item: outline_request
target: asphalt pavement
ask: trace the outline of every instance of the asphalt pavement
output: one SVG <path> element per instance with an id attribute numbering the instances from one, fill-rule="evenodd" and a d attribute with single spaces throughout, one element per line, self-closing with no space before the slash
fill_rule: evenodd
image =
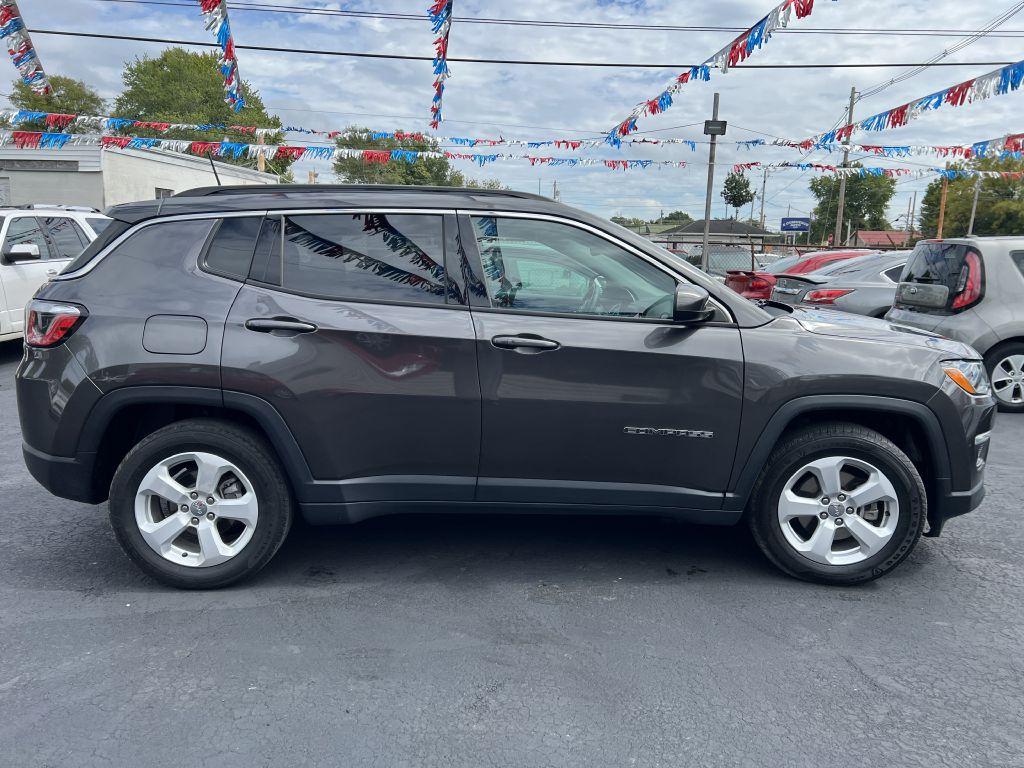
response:
<path id="1" fill-rule="evenodd" d="M 164 589 L 138 572 L 117 547 L 103 508 L 55 499 L 35 483 L 23 467 L 13 385 L 20 344 L 0 346 L 0 766 L 380 766 L 384 768 L 602 766 L 1024 766 L 1024 583 L 1020 485 L 1024 463 L 1024 417 L 1001 416 L 993 440 L 986 501 L 980 511 L 950 523 L 942 538 L 924 540 L 909 560 L 882 581 L 848 590 L 807 585 L 778 574 L 762 559 L 745 530 L 683 526 L 651 518 L 410 516 L 377 520 L 347 528 L 296 528 L 272 564 L 253 581 L 220 592 L 190 593 Z"/>

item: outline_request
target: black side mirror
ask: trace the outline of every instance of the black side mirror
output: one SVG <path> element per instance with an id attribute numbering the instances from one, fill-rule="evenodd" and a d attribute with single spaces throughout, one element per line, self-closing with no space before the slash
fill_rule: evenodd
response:
<path id="1" fill-rule="evenodd" d="M 690 324 L 707 322 L 714 317 L 715 311 L 709 307 L 710 295 L 706 289 L 692 284 L 682 283 L 677 286 L 674 298 L 673 320 L 678 323 Z"/>

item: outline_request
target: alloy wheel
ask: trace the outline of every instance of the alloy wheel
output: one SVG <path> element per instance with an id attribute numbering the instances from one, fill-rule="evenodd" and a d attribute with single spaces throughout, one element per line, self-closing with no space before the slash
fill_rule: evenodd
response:
<path id="1" fill-rule="evenodd" d="M 900 513 L 896 489 L 888 477 L 877 467 L 863 460 L 840 456 L 815 459 L 799 469 L 786 481 L 778 502 L 778 522 L 786 541 L 800 555 L 820 564 L 838 566 L 857 564 L 877 554 L 891 541 L 896 531 Z"/>
<path id="2" fill-rule="evenodd" d="M 1005 357 L 996 364 L 992 372 L 991 381 L 992 390 L 998 399 L 1004 403 L 1017 406 L 1024 405 L 1024 355 L 1018 354 Z"/>
<path id="3" fill-rule="evenodd" d="M 148 471 L 138 487 L 135 500 L 135 518 L 140 532 L 149 547 L 169 561 L 191 567 L 209 567 L 228 561 L 242 551 L 252 538 L 258 519 L 258 501 L 253 485 L 236 465 L 220 456 L 204 452 L 188 452 L 174 455 L 159 462 Z"/>

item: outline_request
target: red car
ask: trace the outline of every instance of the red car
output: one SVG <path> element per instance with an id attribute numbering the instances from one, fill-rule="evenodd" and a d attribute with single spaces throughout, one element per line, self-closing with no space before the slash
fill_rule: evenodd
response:
<path id="1" fill-rule="evenodd" d="M 750 300 L 766 300 L 771 298 L 776 281 L 776 274 L 806 274 L 814 272 L 832 263 L 867 255 L 875 252 L 864 249 L 857 250 L 838 250 L 811 252 L 797 257 L 784 258 L 770 265 L 765 271 L 731 270 L 726 275 L 726 286 Z"/>

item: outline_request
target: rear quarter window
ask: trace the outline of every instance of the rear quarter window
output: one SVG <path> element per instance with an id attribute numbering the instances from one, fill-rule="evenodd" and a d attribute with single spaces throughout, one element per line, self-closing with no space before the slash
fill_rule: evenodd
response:
<path id="1" fill-rule="evenodd" d="M 1010 255 L 1013 262 L 1024 277 L 1024 251 L 1013 251 Z"/>
<path id="2" fill-rule="evenodd" d="M 212 219 L 171 221 L 153 223 L 143 227 L 118 245 L 98 264 L 97 269 L 108 267 L 115 269 L 127 259 L 143 262 L 163 268 L 179 268 L 187 261 L 197 259 L 205 244 L 216 221 Z M 115 227 L 111 226 L 107 232 Z"/>
<path id="3" fill-rule="evenodd" d="M 102 231 L 98 231 L 98 237 L 94 240 L 75 258 L 62 270 L 62 274 L 71 273 L 83 268 L 111 243 L 116 240 L 133 226 L 132 224 L 116 220 L 109 220 L 107 225 Z"/>

